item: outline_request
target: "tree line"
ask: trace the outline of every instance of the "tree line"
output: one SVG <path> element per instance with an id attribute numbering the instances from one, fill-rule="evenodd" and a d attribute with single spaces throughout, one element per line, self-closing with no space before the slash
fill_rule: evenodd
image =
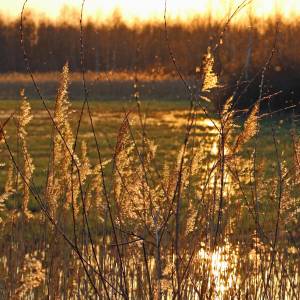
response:
<path id="1" fill-rule="evenodd" d="M 104 24 L 97 24 L 88 20 L 84 25 L 84 37 L 86 69 L 92 71 L 142 71 L 162 73 L 168 73 L 174 70 L 170 56 L 170 51 L 166 39 L 166 29 L 163 22 L 151 22 L 133 25 L 126 24 L 121 17 L 115 16 L 111 21 Z M 279 72 L 288 69 L 297 70 L 299 65 L 299 39 L 294 38 L 300 34 L 300 22 L 296 20 L 292 23 L 282 22 L 279 26 L 279 30 L 276 34 L 277 24 L 275 20 L 261 20 L 257 19 L 251 21 L 251 26 L 232 24 L 226 31 L 222 41 L 222 45 L 215 54 L 216 72 L 225 77 L 238 76 L 243 68 L 247 77 L 261 67 L 268 58 L 276 35 L 277 39 L 276 53 L 273 62 L 273 70 Z M 24 24 L 25 45 L 31 61 L 33 71 L 40 72 L 59 71 L 67 60 L 71 71 L 80 71 L 80 29 L 78 23 L 42 21 L 36 23 L 32 17 L 27 17 Z M 203 19 L 194 19 L 184 24 L 172 22 L 167 27 L 169 45 L 181 72 L 185 74 L 194 74 L 209 46 L 213 46 L 222 30 L 221 22 L 214 21 Z M 0 23 L 0 72 L 25 72 L 23 55 L 20 45 L 20 25 L 18 20 L 8 22 L 1 18 Z"/>

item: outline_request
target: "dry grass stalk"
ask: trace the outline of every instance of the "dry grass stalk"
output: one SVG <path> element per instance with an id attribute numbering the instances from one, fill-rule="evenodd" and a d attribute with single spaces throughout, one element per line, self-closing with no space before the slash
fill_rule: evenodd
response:
<path id="1" fill-rule="evenodd" d="M 27 132 L 26 127 L 30 122 L 32 118 L 30 105 L 25 96 L 24 90 L 20 92 L 23 99 L 20 106 L 19 111 L 17 118 L 18 124 L 18 137 L 20 141 L 23 158 L 23 169 L 24 177 L 26 180 L 27 184 L 24 182 L 22 182 L 23 188 L 23 192 L 22 211 L 23 215 L 27 218 L 31 218 L 32 215 L 28 208 L 30 198 L 30 194 L 29 185 L 30 184 L 34 169 L 33 161 L 31 156 L 28 150 L 27 139 Z"/>

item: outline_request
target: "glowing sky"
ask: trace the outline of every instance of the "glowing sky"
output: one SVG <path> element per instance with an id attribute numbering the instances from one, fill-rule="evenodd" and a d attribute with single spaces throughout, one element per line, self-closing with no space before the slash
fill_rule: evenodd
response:
<path id="1" fill-rule="evenodd" d="M 132 21 L 136 18 L 143 19 L 156 18 L 161 19 L 164 8 L 164 0 L 111 0 L 107 1 L 101 0 L 86 0 L 85 11 L 86 14 L 95 18 L 102 18 L 111 14 L 117 7 L 126 20 Z M 213 16 L 223 16 L 229 13 L 231 8 L 237 6 L 243 0 L 168 0 L 168 12 L 169 16 L 186 19 L 195 14 L 204 14 L 208 11 L 213 11 Z M 291 16 L 300 15 L 300 0 L 254 0 L 252 6 L 252 10 L 256 15 L 263 16 L 268 16 L 279 10 L 286 17 Z M 43 13 L 50 18 L 56 18 L 61 14 L 63 7 L 67 5 L 79 9 L 81 4 L 81 0 L 28 0 L 27 9 Z M 0 0 L 0 11 L 2 14 L 15 16 L 19 14 L 24 0 Z M 243 12 L 249 11 L 249 7 Z"/>

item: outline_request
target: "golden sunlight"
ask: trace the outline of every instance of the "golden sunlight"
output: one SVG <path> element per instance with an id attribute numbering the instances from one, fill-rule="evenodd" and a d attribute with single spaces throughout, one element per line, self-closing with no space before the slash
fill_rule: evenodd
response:
<path id="1" fill-rule="evenodd" d="M 117 9 L 122 15 L 125 20 L 131 22 L 135 20 L 161 19 L 164 11 L 164 0 L 145 0 L 141 1 L 131 0 L 113 0 L 109 1 L 87 0 L 85 4 L 85 11 L 87 15 L 96 19 L 107 18 L 110 14 Z M 240 4 L 244 1 L 240 0 L 187 0 L 183 2 L 179 0 L 167 0 L 168 9 L 168 13 L 170 17 L 186 20 L 195 15 L 204 15 L 208 13 L 215 17 L 223 17 L 229 14 Z M 259 16 L 271 16 L 280 13 L 286 17 L 298 15 L 300 11 L 300 4 L 298 0 L 253 0 L 251 4 L 240 13 L 240 18 L 251 12 Z M 82 0 L 54 0 L 50 1 L 30 0 L 28 3 L 28 9 L 41 13 L 45 16 L 51 18 L 56 18 L 65 15 L 66 5 L 73 9 L 80 9 Z M 0 11 L 6 15 L 17 16 L 22 8 L 23 0 L 2 1 L 0 7 Z"/>

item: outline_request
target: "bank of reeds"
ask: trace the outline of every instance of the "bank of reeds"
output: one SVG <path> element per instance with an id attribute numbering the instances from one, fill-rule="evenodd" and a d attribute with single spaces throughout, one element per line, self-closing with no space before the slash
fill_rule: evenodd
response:
<path id="1" fill-rule="evenodd" d="M 136 107 L 133 111 L 124 111 L 123 120 L 109 159 L 102 157 L 102 141 L 98 138 L 89 101 L 85 78 L 84 49 L 81 35 L 82 73 L 85 97 L 76 126 L 71 127 L 72 110 L 68 93 L 69 79 L 69 65 L 64 65 L 53 112 L 49 109 L 31 71 L 29 58 L 24 47 L 25 63 L 51 123 L 51 150 L 43 189 L 38 189 L 32 175 L 36 172 L 28 144 L 30 137 L 27 127 L 33 117 L 30 111 L 30 101 L 22 94 L 23 99 L 18 110 L 1 125 L 1 150 L 9 159 L 1 162 L 7 171 L 7 178 L 1 198 L 0 249 L 0 295 L 5 299 L 251 299 L 296 299 L 300 298 L 299 279 L 299 138 L 295 127 L 292 143 L 294 158 L 290 160 L 279 151 L 276 129 L 271 124 L 274 155 L 273 172 L 267 172 L 265 159 L 258 151 L 261 118 L 272 118 L 273 112 L 262 115 L 259 110 L 262 103 L 271 101 L 272 95 L 265 97 L 260 91 L 260 97 L 245 113 L 243 126 L 238 126 L 236 118 L 242 113 L 237 110 L 234 95 L 218 107 L 217 116 L 208 112 L 206 103 L 213 100 L 222 84 L 214 71 L 215 53 L 209 48 L 202 64 L 196 93 L 191 91 L 191 106 L 186 118 L 186 128 L 184 138 L 176 156 L 161 167 L 156 160 L 157 143 L 147 135 L 147 119 L 139 99 L 137 79 L 134 86 Z M 91 164 L 90 146 L 79 137 L 84 114 L 88 117 L 98 163 Z M 209 130 L 206 137 L 201 132 L 199 113 L 205 116 Z M 9 122 L 16 126 L 17 136 L 8 136 L 4 130 Z M 31 212 L 27 204 L 34 199 L 39 205 L 40 212 Z M 260 76 L 262 87 L 272 54 Z M 13 209 L 5 206 L 8 199 L 16 204 Z M 17 150 L 10 147 L 12 139 L 17 139 Z M 21 43 L 24 37 L 21 24 Z M 175 55 L 170 47 L 170 56 Z"/>

